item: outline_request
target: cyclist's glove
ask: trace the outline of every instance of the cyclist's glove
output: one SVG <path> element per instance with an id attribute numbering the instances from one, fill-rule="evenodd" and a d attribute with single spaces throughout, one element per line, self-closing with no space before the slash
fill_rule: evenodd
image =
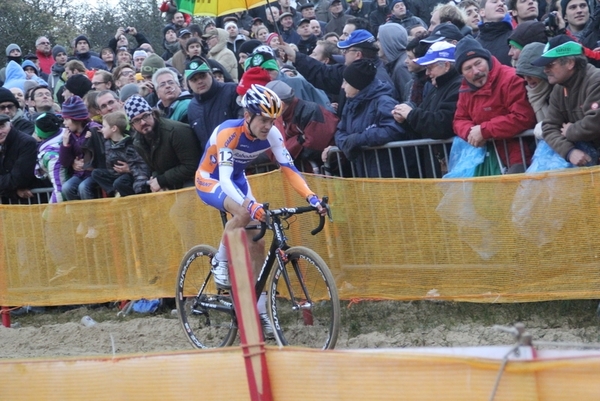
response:
<path id="1" fill-rule="evenodd" d="M 309 196 L 307 200 L 308 200 L 309 204 L 316 209 L 320 204 L 321 202 L 319 198 L 315 195 L 310 195 L 312 196 Z"/>
<path id="2" fill-rule="evenodd" d="M 262 204 L 251 200 L 247 207 L 248 212 L 250 213 L 250 217 L 254 220 L 264 221 L 265 217 L 265 212 Z"/>

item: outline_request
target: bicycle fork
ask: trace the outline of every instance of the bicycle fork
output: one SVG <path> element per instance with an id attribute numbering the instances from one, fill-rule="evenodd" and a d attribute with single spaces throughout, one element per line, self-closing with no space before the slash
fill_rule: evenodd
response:
<path id="1" fill-rule="evenodd" d="M 282 250 L 278 248 L 277 258 L 290 298 L 292 305 L 292 310 L 296 311 L 301 310 L 303 316 L 304 324 L 311 326 L 313 325 L 313 319 L 312 308 L 313 304 L 306 287 L 300 267 L 296 261 L 289 261 L 287 254 Z M 285 263 L 291 263 L 295 274 L 297 278 L 304 296 L 301 303 L 297 302 L 287 269 L 285 267 Z"/>

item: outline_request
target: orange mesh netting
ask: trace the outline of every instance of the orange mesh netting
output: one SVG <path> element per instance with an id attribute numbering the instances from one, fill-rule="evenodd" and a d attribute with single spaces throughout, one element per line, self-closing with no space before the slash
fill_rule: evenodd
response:
<path id="1" fill-rule="evenodd" d="M 321 234 L 312 237 L 309 231 L 319 223 L 316 215 L 299 215 L 288 233 L 291 245 L 303 245 L 314 249 L 326 260 L 334 275 L 342 299 L 381 298 L 402 300 L 432 298 L 482 302 L 538 301 L 554 299 L 600 298 L 600 264 L 596 242 L 600 235 L 598 167 L 530 176 L 519 175 L 465 180 L 378 180 L 307 177 L 310 187 L 319 194 L 330 196 L 334 219 Z M 45 205 L 0 207 L 0 305 L 57 305 L 94 303 L 115 300 L 174 296 L 175 277 L 182 256 L 193 245 L 205 242 L 217 247 L 222 230 L 219 213 L 201 202 L 193 189 L 137 196 Z M 277 207 L 307 204 L 283 180 L 279 171 L 249 178 L 256 198 Z M 85 237 L 93 233 L 92 226 L 98 234 L 94 239 Z"/>

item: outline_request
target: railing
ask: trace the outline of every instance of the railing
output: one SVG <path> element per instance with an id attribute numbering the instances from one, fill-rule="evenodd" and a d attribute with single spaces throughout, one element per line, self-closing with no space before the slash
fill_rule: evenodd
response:
<path id="1" fill-rule="evenodd" d="M 366 147 L 362 149 L 363 156 L 367 156 L 372 153 L 376 161 L 378 174 L 367 178 L 441 178 L 447 171 L 447 162 L 449 158 L 450 149 L 453 138 L 444 140 L 437 140 L 427 139 L 391 142 L 385 145 L 377 147 Z M 341 150 L 335 146 L 330 148 L 326 162 L 322 168 L 322 174 L 345 177 L 358 177 L 355 164 L 348 161 Z M 526 169 L 530 163 L 526 155 L 534 153 L 535 145 L 533 130 L 527 130 L 514 138 L 519 140 L 522 162 Z M 382 173 L 382 158 L 386 154 L 392 175 L 384 177 Z M 504 153 L 504 159 L 508 160 L 508 147 L 504 139 L 497 150 Z M 402 167 L 401 171 L 407 173 L 399 176 L 395 173 L 400 169 L 396 167 Z M 363 163 L 362 167 L 367 171 L 366 158 L 362 157 Z"/>

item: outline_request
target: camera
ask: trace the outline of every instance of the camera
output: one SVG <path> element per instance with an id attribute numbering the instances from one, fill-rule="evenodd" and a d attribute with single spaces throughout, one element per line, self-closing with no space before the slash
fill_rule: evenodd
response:
<path id="1" fill-rule="evenodd" d="M 129 29 L 128 27 L 127 30 L 126 28 L 124 32 L 126 33 L 130 33 L 131 31 L 130 27 Z"/>
<path id="2" fill-rule="evenodd" d="M 554 11 L 549 14 L 547 18 L 543 21 L 545 26 L 552 30 L 554 30 L 558 29 L 558 24 L 556 19 L 557 13 L 557 11 Z"/>

